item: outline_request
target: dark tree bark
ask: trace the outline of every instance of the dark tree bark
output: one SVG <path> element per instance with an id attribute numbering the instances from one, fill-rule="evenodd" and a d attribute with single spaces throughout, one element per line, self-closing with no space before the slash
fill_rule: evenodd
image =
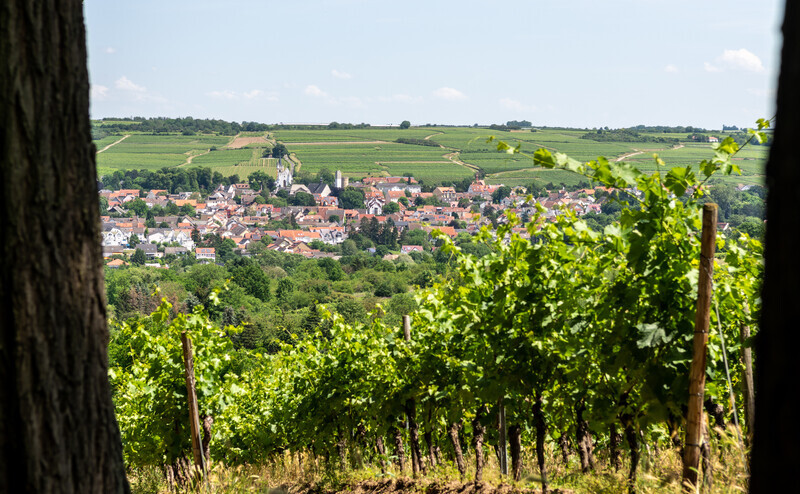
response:
<path id="1" fill-rule="evenodd" d="M 481 420 L 485 412 L 484 407 L 479 407 L 472 422 L 473 430 L 473 447 L 475 451 L 476 465 L 475 482 L 477 483 L 482 482 L 484 463 L 483 447 L 485 431 L 485 426 L 481 424 Z"/>
<path id="2" fill-rule="evenodd" d="M 449 426 L 448 432 L 453 448 L 456 462 L 458 470 L 463 482 L 466 472 L 466 466 L 460 442 L 459 435 L 460 423 L 454 422 Z"/>
<path id="3" fill-rule="evenodd" d="M 615 471 L 619 471 L 622 467 L 621 454 L 620 448 L 622 444 L 622 434 L 620 434 L 615 423 L 610 424 L 610 430 L 609 434 L 610 438 L 610 442 L 609 446 L 611 463 Z"/>
<path id="4" fill-rule="evenodd" d="M 593 452 L 593 440 L 589 425 L 583 415 L 585 408 L 585 404 L 582 399 L 575 407 L 576 419 L 576 438 L 581 464 L 581 469 L 583 473 L 587 473 L 596 469 L 596 464 Z"/>
<path id="5" fill-rule="evenodd" d="M 632 494 L 636 492 L 635 486 L 637 478 L 638 465 L 641 457 L 639 440 L 637 431 L 633 419 L 630 415 L 622 415 L 621 420 L 625 427 L 624 431 L 627 442 L 630 449 L 630 466 L 628 478 L 628 489 L 629 494 Z"/>
<path id="6" fill-rule="evenodd" d="M 765 279 L 762 291 L 762 306 L 760 331 L 756 338 L 756 408 L 751 466 L 750 493 L 782 492 L 800 492 L 800 477 L 796 473 L 797 447 L 800 442 L 800 430 L 797 426 L 796 407 L 791 400 L 792 388 L 786 381 L 797 375 L 797 350 L 800 346 L 800 334 L 797 330 L 797 318 L 792 307 L 799 291 L 796 277 L 800 274 L 800 234 L 795 208 L 800 196 L 800 168 L 794 147 L 800 132 L 800 75 L 800 3 L 787 0 L 785 7 L 780 75 L 778 85 L 776 125 L 766 171 L 767 196 L 767 225 L 765 245 Z"/>
<path id="7" fill-rule="evenodd" d="M 400 472 L 402 473 L 405 467 L 405 454 L 402 434 L 399 428 L 393 425 L 390 429 L 390 433 L 392 434 L 395 446 L 396 464 Z"/>
<path id="8" fill-rule="evenodd" d="M 121 444 L 108 381 L 106 308 L 103 280 L 95 158 L 89 123 L 89 92 L 82 0 L 7 0 L 0 5 L 0 277 L 0 492 L 29 493 L 77 492 L 84 493 L 129 492 L 124 470 Z"/>
<path id="9" fill-rule="evenodd" d="M 381 468 L 381 473 L 386 473 L 386 460 L 385 462 L 386 452 L 382 435 L 378 434 L 376 438 L 376 448 Z"/>
<path id="10" fill-rule="evenodd" d="M 435 452 L 436 447 L 433 440 L 432 427 L 433 429 L 432 418 L 432 410 L 429 409 L 428 414 L 426 425 L 426 429 L 424 433 L 424 437 L 428 450 L 428 454 L 429 464 L 431 468 L 434 468 L 437 464 Z"/>
<path id="11" fill-rule="evenodd" d="M 410 399 L 406 401 L 405 408 L 408 423 L 410 447 L 412 455 L 412 468 L 413 476 L 416 478 L 421 471 L 424 475 L 424 463 L 422 459 L 419 437 L 419 427 L 416 421 L 416 407 L 415 400 Z"/>
<path id="12" fill-rule="evenodd" d="M 512 476 L 515 481 L 519 481 L 521 478 L 522 465 L 521 448 L 521 426 L 517 424 L 509 426 L 508 431 L 509 442 L 512 464 Z"/>
<path id="13" fill-rule="evenodd" d="M 213 417 L 209 415 L 207 415 L 202 418 L 202 428 L 203 432 L 202 441 L 202 449 L 205 459 L 207 465 L 210 458 L 210 443 L 212 435 Z"/>
<path id="14" fill-rule="evenodd" d="M 569 447 L 569 439 L 567 433 L 562 433 L 559 437 L 558 443 L 561 450 L 562 460 L 565 466 L 568 465 L 569 461 L 570 452 Z"/>

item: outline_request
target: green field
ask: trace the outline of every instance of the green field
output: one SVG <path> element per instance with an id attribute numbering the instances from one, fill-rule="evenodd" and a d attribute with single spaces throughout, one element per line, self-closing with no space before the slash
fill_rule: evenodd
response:
<path id="1" fill-rule="evenodd" d="M 588 161 L 603 156 L 610 160 L 624 159 L 646 173 L 656 169 L 652 154 L 657 153 L 666 163 L 668 168 L 695 164 L 714 155 L 710 144 L 687 142 L 684 134 L 647 134 L 680 139 L 680 145 L 643 142 L 599 142 L 581 138 L 587 130 L 540 129 L 536 131 L 505 131 L 468 127 L 419 127 L 407 129 L 377 127 L 362 129 L 277 130 L 269 133 L 269 138 L 284 143 L 294 159 L 301 163 L 296 173 L 313 174 L 324 168 L 331 171 L 340 170 L 354 180 L 369 176 L 393 176 L 410 174 L 429 185 L 473 176 L 476 168 L 483 170 L 489 183 L 525 184 L 535 180 L 544 183 L 575 184 L 583 178 L 565 171 L 536 169 L 529 156 L 496 152 L 496 142 L 486 143 L 490 135 L 513 146 L 519 145 L 522 153 L 530 155 L 539 148 L 562 152 L 580 161 Z M 255 170 L 265 170 L 274 174 L 275 164 L 272 160 L 260 158 L 264 147 L 270 147 L 269 143 L 255 143 L 241 149 L 225 149 L 232 137 L 211 135 L 149 135 L 133 133 L 130 137 L 96 156 L 100 175 L 118 169 L 153 169 L 169 166 L 185 165 L 191 155 L 191 165 L 209 167 L 226 175 L 236 174 L 243 177 Z M 734 158 L 743 175 L 724 178 L 733 183 L 761 183 L 768 148 L 751 145 Z M 398 137 L 429 140 L 444 147 L 394 143 Z M 99 150 L 117 141 L 122 136 L 109 136 L 94 142 Z M 454 151 L 467 166 L 459 165 L 449 158 Z M 243 135 L 263 135 L 263 133 L 243 133 Z"/>
<path id="2" fill-rule="evenodd" d="M 385 141 L 390 142 L 402 137 L 406 138 L 421 139 L 435 132 L 420 128 L 401 129 L 397 128 L 367 128 L 369 129 L 330 130 L 326 129 L 314 130 L 278 130 L 271 133 L 274 138 L 287 144 L 294 142 L 357 141 Z"/>
<path id="3" fill-rule="evenodd" d="M 413 173 L 416 178 L 426 183 L 434 183 L 471 176 L 474 172 L 443 157 L 449 150 L 435 147 L 412 145 L 386 142 L 374 144 L 350 144 L 342 143 L 319 145 L 295 145 L 287 142 L 287 149 L 303 164 L 299 169 L 313 174 L 324 168 L 331 170 L 340 170 L 346 175 L 352 178 L 360 178 L 366 176 L 400 176 L 406 173 Z"/>

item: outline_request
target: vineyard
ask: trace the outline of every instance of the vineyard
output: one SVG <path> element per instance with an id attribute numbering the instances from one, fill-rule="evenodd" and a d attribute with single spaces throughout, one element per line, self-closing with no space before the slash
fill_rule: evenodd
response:
<path id="1" fill-rule="evenodd" d="M 654 157 L 647 174 L 630 165 L 599 159 L 582 163 L 540 147 L 527 158 L 517 148 L 514 157 L 527 159 L 531 167 L 574 172 L 597 184 L 628 192 L 620 221 L 598 232 L 567 210 L 551 222 L 535 216 L 525 227 L 530 239 L 518 235 L 519 219 L 478 236 L 493 252 L 479 259 L 464 253 L 445 236 L 440 236 L 441 248 L 451 256 L 452 273 L 416 296 L 419 307 L 400 327 L 386 325 L 379 308 L 367 324 L 349 324 L 338 314 L 321 309 L 319 322 L 303 337 L 285 344 L 276 354 L 265 355 L 234 349 L 231 339 L 242 327 L 215 328 L 202 305 L 183 315 L 165 301 L 152 315 L 122 323 L 115 337 L 129 352 L 114 359 L 111 377 L 126 459 L 130 467 L 160 466 L 174 483 L 187 480 L 192 449 L 180 337 L 184 331 L 193 339 L 197 397 L 202 425 L 204 455 L 213 463 L 228 465 L 261 465 L 301 461 L 306 469 L 330 472 L 367 469 L 380 476 L 432 476 L 451 469 L 463 480 L 483 481 L 486 461 L 508 472 L 508 480 L 535 479 L 543 490 L 559 488 L 551 473 L 577 457 L 575 469 L 585 473 L 625 470 L 627 479 L 617 490 L 637 491 L 651 465 L 644 460 L 654 449 L 683 454 L 699 275 L 701 214 L 704 192 L 710 177 L 741 172 L 735 160 L 739 147 L 730 137 L 714 147 L 714 156 L 695 165 L 668 169 L 660 157 Z M 724 449 L 734 458 L 746 456 L 752 411 L 746 407 L 749 369 L 738 356 L 747 352 L 759 318 L 762 247 L 760 241 L 739 234 L 716 237 L 704 404 L 709 414 L 699 448 L 707 460 Z M 746 488 L 746 476 L 727 477 L 724 470 L 715 480 L 733 490 Z M 492 141 L 492 148 L 514 153 L 508 143 Z M 765 121 L 751 139 L 764 140 Z M 680 470 L 670 488 L 680 489 Z M 213 291 L 205 303 L 213 305 L 218 297 Z M 724 425 L 738 422 L 731 435 Z M 713 473 L 703 461 L 706 479 Z"/>

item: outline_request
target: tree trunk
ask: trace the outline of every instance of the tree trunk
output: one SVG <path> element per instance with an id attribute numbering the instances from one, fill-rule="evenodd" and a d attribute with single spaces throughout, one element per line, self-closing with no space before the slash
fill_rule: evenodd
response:
<path id="1" fill-rule="evenodd" d="M 337 426 L 337 438 L 336 447 L 340 462 L 340 467 L 342 471 L 348 471 L 347 458 L 347 445 L 346 434 L 342 432 L 341 426 Z"/>
<path id="2" fill-rule="evenodd" d="M 424 464 L 422 458 L 419 440 L 419 427 L 416 421 L 416 407 L 415 402 L 412 398 L 406 401 L 405 409 L 408 421 L 410 445 L 412 456 L 412 466 L 413 476 L 417 477 L 421 471 L 424 475 Z"/>
<path id="3" fill-rule="evenodd" d="M 800 235 L 795 208 L 800 198 L 800 169 L 797 165 L 796 141 L 800 131 L 800 54 L 800 2 L 786 1 L 785 6 L 780 76 L 778 83 L 776 125 L 766 171 L 766 184 L 769 191 L 767 199 L 767 226 L 765 244 L 765 274 L 763 287 L 760 331 L 756 337 L 756 408 L 750 482 L 750 493 L 782 492 L 800 492 L 800 477 L 796 473 L 797 447 L 800 442 L 800 429 L 796 423 L 796 407 L 788 397 L 792 394 L 786 380 L 797 374 L 797 350 L 800 346 L 800 334 L 797 330 L 797 317 L 792 309 L 792 304 L 800 291 L 796 279 L 800 271 Z"/>
<path id="4" fill-rule="evenodd" d="M 210 444 L 212 433 L 212 426 L 214 421 L 212 416 L 207 415 L 202 418 L 202 428 L 203 432 L 202 441 L 202 449 L 206 464 L 207 465 L 210 458 Z"/>
<path id="5" fill-rule="evenodd" d="M 596 469 L 596 464 L 593 452 L 593 438 L 588 423 L 583 416 L 585 409 L 585 404 L 582 399 L 575 407 L 576 419 L 576 438 L 579 455 L 581 463 L 581 469 L 583 473 L 587 473 Z"/>
<path id="6" fill-rule="evenodd" d="M 84 493 L 117 493 L 130 491 L 124 472 L 121 443 L 108 380 L 106 308 L 103 279 L 95 152 L 89 123 L 89 92 L 82 0 L 7 0 L 0 8 L 0 260 L 0 492 L 29 493 L 77 492 Z"/>
<path id="7" fill-rule="evenodd" d="M 485 432 L 485 426 L 482 425 L 480 421 L 485 412 L 484 411 L 484 407 L 479 407 L 476 413 L 476 417 L 472 420 L 473 432 L 473 447 L 475 450 L 476 465 L 475 482 L 482 482 L 483 469 L 484 465 L 483 445 Z"/>
<path id="8" fill-rule="evenodd" d="M 381 469 L 381 473 L 385 474 L 386 470 L 386 462 L 385 460 L 386 456 L 386 452 L 384 444 L 382 435 L 378 434 L 376 438 L 376 448 L 379 458 Z"/>
<path id="9" fill-rule="evenodd" d="M 568 465 L 569 461 L 570 452 L 569 447 L 569 439 L 567 433 L 562 433 L 559 437 L 559 441 L 558 441 L 560 449 L 561 449 L 562 459 L 565 466 Z"/>
<path id="10" fill-rule="evenodd" d="M 466 472 L 466 466 L 460 442 L 459 435 L 460 423 L 454 422 L 449 426 L 448 432 L 453 448 L 456 462 L 458 470 L 463 482 Z"/>
<path id="11" fill-rule="evenodd" d="M 621 454 L 620 448 L 623 440 L 622 435 L 618 432 L 616 424 L 612 423 L 610 427 L 610 446 L 609 444 L 610 451 L 610 460 L 615 471 L 619 471 L 622 467 Z"/>
<path id="12" fill-rule="evenodd" d="M 629 493 L 632 494 L 635 492 L 635 485 L 637 477 L 637 470 L 640 459 L 640 449 L 638 435 L 632 419 L 629 415 L 622 416 L 622 421 L 625 426 L 625 436 L 629 446 L 631 459 L 628 480 Z"/>
<path id="13" fill-rule="evenodd" d="M 544 445 L 546 433 L 546 428 L 542 405 L 543 400 L 541 394 L 536 394 L 533 406 L 533 416 L 535 424 L 536 434 L 536 446 L 537 460 L 541 476 L 542 492 L 546 494 L 548 490 L 548 482 L 544 454 Z"/>
<path id="14" fill-rule="evenodd" d="M 516 424 L 508 427 L 508 434 L 512 465 L 512 476 L 515 481 L 519 481 L 521 478 L 522 463 L 521 450 L 521 426 Z"/>
<path id="15" fill-rule="evenodd" d="M 402 473 L 405 467 L 405 456 L 402 433 L 398 427 L 392 426 L 390 430 L 394 440 L 396 458 L 395 462 L 400 472 Z"/>
<path id="16" fill-rule="evenodd" d="M 432 426 L 431 422 L 430 424 L 431 416 L 429 412 L 426 431 L 424 433 L 424 437 L 427 447 L 428 456 L 429 464 L 431 468 L 435 467 L 437 463 L 435 455 L 435 445 L 432 438 L 432 432 L 430 428 Z"/>

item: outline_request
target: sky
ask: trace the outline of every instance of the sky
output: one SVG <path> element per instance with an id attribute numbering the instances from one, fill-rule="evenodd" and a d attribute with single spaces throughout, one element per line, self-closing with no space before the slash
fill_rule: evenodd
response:
<path id="1" fill-rule="evenodd" d="M 757 118 L 773 116 L 779 64 L 783 2 L 779 0 L 602 0 L 498 0 L 492 1 L 452 0 L 225 0 L 85 0 L 92 118 L 144 116 L 211 118 L 269 123 L 328 123 L 332 121 L 384 125 L 408 120 L 414 125 L 432 124 L 481 125 L 524 119 L 541 126 L 624 127 L 639 125 L 690 125 L 719 130 L 724 125 L 753 126 Z"/>

